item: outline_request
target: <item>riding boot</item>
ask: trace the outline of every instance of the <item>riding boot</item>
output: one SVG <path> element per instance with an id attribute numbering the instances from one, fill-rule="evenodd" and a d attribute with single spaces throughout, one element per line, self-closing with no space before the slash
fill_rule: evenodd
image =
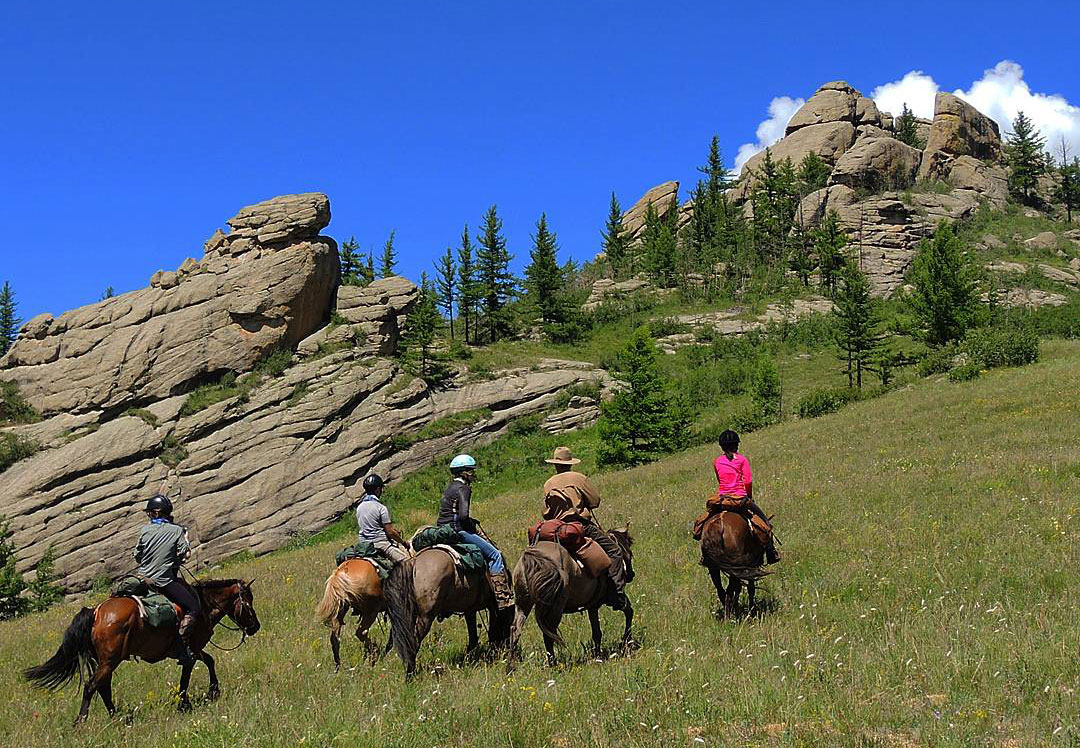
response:
<path id="1" fill-rule="evenodd" d="M 196 621 L 196 616 L 190 613 L 186 613 L 181 620 L 178 629 L 178 635 L 183 651 L 183 656 L 180 662 L 194 662 L 196 658 L 190 642 L 191 628 Z"/>
<path id="2" fill-rule="evenodd" d="M 504 572 L 497 574 L 493 574 L 489 572 L 487 578 L 495 598 L 496 606 L 501 609 L 510 607 L 514 605 L 514 597 L 510 578 L 508 573 Z"/>

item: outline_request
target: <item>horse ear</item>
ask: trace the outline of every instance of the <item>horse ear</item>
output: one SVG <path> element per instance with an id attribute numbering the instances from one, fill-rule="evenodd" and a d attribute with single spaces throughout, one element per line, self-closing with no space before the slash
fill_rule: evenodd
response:
<path id="1" fill-rule="evenodd" d="M 252 579 L 244 585 L 249 588 L 254 584 L 255 578 L 252 578 Z"/>

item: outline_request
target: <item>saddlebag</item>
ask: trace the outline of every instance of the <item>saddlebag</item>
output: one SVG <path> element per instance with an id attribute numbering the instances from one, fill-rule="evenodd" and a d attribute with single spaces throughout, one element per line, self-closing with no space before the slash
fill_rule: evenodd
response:
<path id="1" fill-rule="evenodd" d="M 590 538 L 586 537 L 583 543 L 574 553 L 584 566 L 586 572 L 593 578 L 598 578 L 605 574 L 613 561 L 599 544 Z"/>
<path id="2" fill-rule="evenodd" d="M 568 522 L 557 519 L 542 521 L 528 530 L 529 545 L 533 545 L 540 541 L 555 542 L 563 546 L 572 554 L 576 554 L 583 544 L 589 540 L 585 534 L 584 526 L 578 522 Z"/>

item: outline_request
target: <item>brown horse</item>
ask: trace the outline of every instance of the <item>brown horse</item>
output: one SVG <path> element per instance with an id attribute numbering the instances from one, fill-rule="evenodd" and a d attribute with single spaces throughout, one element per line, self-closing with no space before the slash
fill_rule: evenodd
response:
<path id="1" fill-rule="evenodd" d="M 473 653 L 479 645 L 477 629 L 477 613 L 484 610 L 489 612 L 489 643 L 496 647 L 503 645 L 508 637 L 513 611 L 510 607 L 500 611 L 495 604 L 494 596 L 484 574 L 480 572 L 462 573 L 448 552 L 436 547 L 431 547 L 396 565 L 383 586 L 384 595 L 391 624 L 391 641 L 405 667 L 406 678 L 411 678 L 416 672 L 416 658 L 421 644 L 435 620 L 456 614 L 464 615 L 468 629 L 467 653 Z"/>
<path id="2" fill-rule="evenodd" d="M 330 640 L 336 671 L 340 669 L 340 637 L 346 616 L 351 611 L 360 618 L 355 635 L 364 646 L 369 657 L 373 659 L 379 649 L 369 637 L 368 632 L 380 613 L 385 610 L 382 583 L 373 563 L 365 559 L 357 558 L 347 560 L 340 564 L 327 580 L 324 595 L 317 609 L 317 616 L 330 630 Z"/>
<path id="3" fill-rule="evenodd" d="M 78 673 L 85 681 L 81 706 L 76 724 L 86 721 L 93 694 L 98 693 L 111 717 L 115 714 L 111 684 L 112 674 L 122 661 L 136 657 L 152 663 L 168 658 L 177 658 L 178 626 L 149 627 L 140 614 L 138 603 L 131 597 L 111 597 L 93 609 L 81 608 L 66 631 L 61 645 L 53 656 L 43 664 L 24 670 L 24 677 L 37 687 L 56 691 Z M 252 603 L 251 582 L 231 579 L 199 581 L 193 587 L 202 604 L 202 613 L 190 630 L 190 645 L 197 659 L 207 664 L 210 681 L 208 697 L 213 700 L 221 694 L 213 657 L 204 651 L 217 624 L 228 616 L 246 636 L 254 635 L 261 627 Z M 179 710 L 187 712 L 191 707 L 187 692 L 194 662 L 183 663 L 179 689 Z"/>
<path id="4" fill-rule="evenodd" d="M 610 579 L 606 574 L 599 578 L 589 577 L 566 549 L 557 543 L 542 541 L 526 549 L 512 572 L 516 606 L 510 641 L 511 666 L 519 656 L 517 645 L 528 616 L 535 605 L 537 623 L 543 635 L 549 665 L 555 665 L 554 645 L 564 643 L 557 631 L 563 614 L 586 611 L 591 625 L 594 655 L 600 655 L 602 635 L 599 618 L 599 608 L 607 602 L 612 591 Z M 626 561 L 626 578 L 628 582 L 633 579 L 632 552 L 632 537 L 627 529 L 613 529 L 609 533 L 618 544 Z M 628 603 L 624 610 L 625 624 L 622 640 L 624 647 L 633 645 L 631 634 L 633 610 Z"/>
<path id="5" fill-rule="evenodd" d="M 748 593 L 748 610 L 755 607 L 756 584 L 758 580 L 770 573 L 764 566 L 765 550 L 750 528 L 747 519 L 736 512 L 723 511 L 708 518 L 701 535 L 701 564 L 707 568 L 725 614 L 730 615 L 736 610 L 744 583 Z M 729 578 L 725 589 L 725 574 Z"/>

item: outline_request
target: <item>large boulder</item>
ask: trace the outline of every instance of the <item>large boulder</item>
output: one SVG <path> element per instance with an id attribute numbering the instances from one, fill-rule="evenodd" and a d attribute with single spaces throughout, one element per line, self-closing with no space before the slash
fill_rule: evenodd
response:
<path id="1" fill-rule="evenodd" d="M 730 195 L 734 202 L 739 203 L 748 198 L 757 178 L 757 173 L 767 151 L 775 162 L 780 162 L 788 158 L 796 167 L 806 155 L 812 152 L 817 154 L 831 167 L 855 141 L 856 133 L 855 125 L 850 122 L 844 121 L 809 125 L 800 128 L 763 151 L 752 156 L 745 164 L 740 178 Z"/>
<path id="2" fill-rule="evenodd" d="M 272 348 L 294 346 L 327 321 L 338 282 L 338 257 L 334 240 L 318 234 L 329 218 L 329 205 L 325 194 L 280 197 L 242 210 L 228 222 L 236 228 L 229 234 L 218 233 L 209 241 L 202 263 L 185 263 L 184 273 L 160 273 L 157 285 L 73 310 L 55 318 L 40 315 L 25 325 L 16 343 L 0 362 L 0 378 L 17 382 L 27 400 L 42 413 L 101 411 L 113 412 L 184 392 L 200 382 L 226 371 L 245 371 Z"/>
<path id="3" fill-rule="evenodd" d="M 997 162 L 1001 160 L 1002 150 L 998 124 L 955 95 L 939 91 L 935 99 L 935 111 L 919 173 L 919 179 L 949 179 L 952 163 L 958 156 L 969 156 L 984 162 Z"/>
<path id="4" fill-rule="evenodd" d="M 665 217 L 671 208 L 680 209 L 677 202 L 679 187 L 679 181 L 668 181 L 652 187 L 622 216 L 623 236 L 632 243 L 638 239 L 644 229 L 646 216 L 650 203 L 658 217 Z"/>
<path id="5" fill-rule="evenodd" d="M 845 81 L 834 81 L 823 85 L 793 116 L 786 126 L 785 135 L 789 135 L 804 127 L 826 123 L 847 121 L 855 125 L 869 124 L 881 127 L 882 117 L 874 102 L 866 97 Z"/>
<path id="6" fill-rule="evenodd" d="M 921 158 L 921 152 L 892 137 L 883 134 L 881 136 L 871 135 L 861 137 L 837 161 L 830 177 L 830 184 L 843 184 L 855 189 L 862 188 L 876 193 L 892 189 L 904 189 L 914 182 Z"/>

